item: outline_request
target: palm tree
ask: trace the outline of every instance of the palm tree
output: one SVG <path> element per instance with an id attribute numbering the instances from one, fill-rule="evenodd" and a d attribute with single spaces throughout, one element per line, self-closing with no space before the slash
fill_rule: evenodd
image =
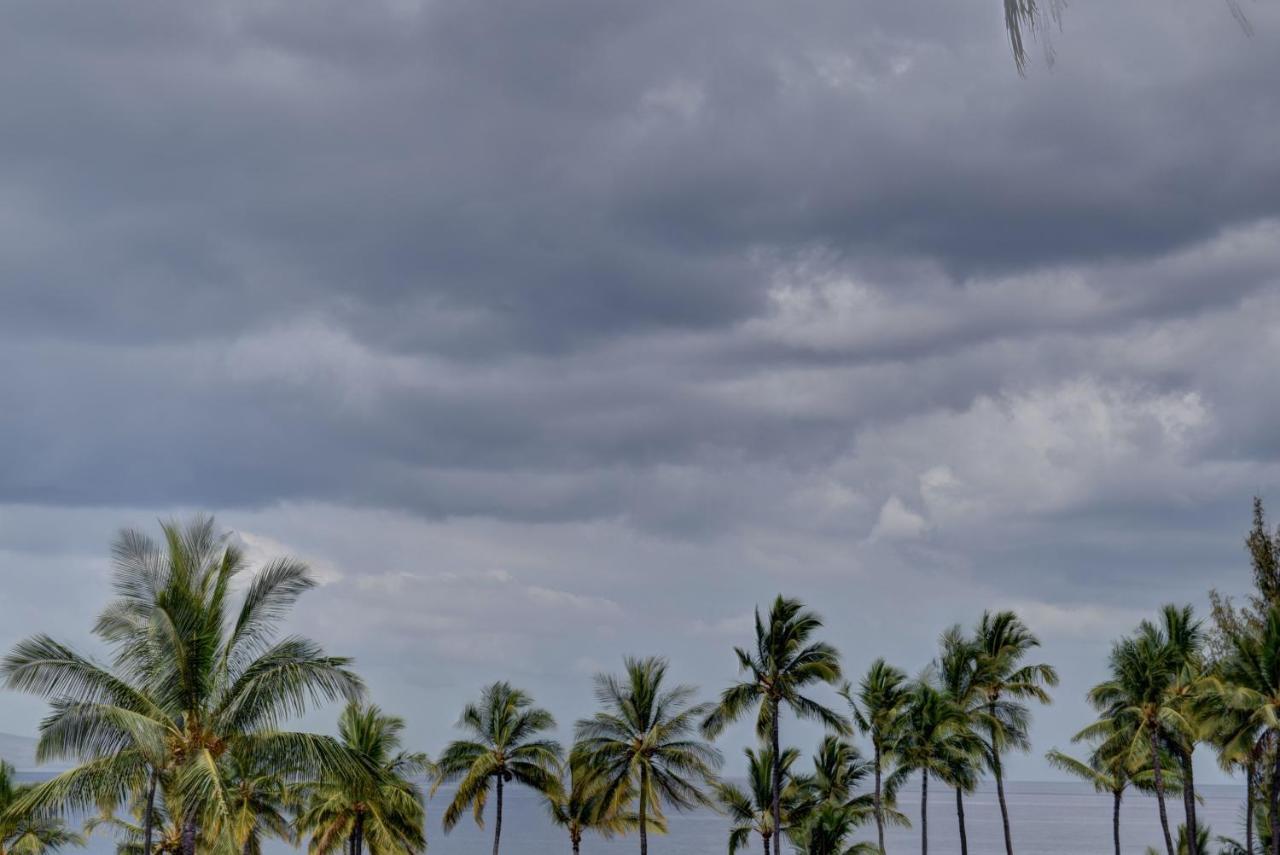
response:
<path id="1" fill-rule="evenodd" d="M 964 710 L 943 692 L 926 680 L 919 680 L 914 684 L 904 715 L 904 721 L 893 748 L 899 764 L 894 777 L 902 777 L 911 772 L 919 772 L 921 776 L 921 855 L 928 855 L 928 822 L 927 807 L 929 779 L 931 775 L 946 780 L 959 759 L 971 756 L 977 749 L 976 739 L 969 728 L 969 720 Z"/>
<path id="2" fill-rule="evenodd" d="M 1188 831 L 1185 839 L 1192 855 L 1200 855 L 1193 767 L 1193 754 L 1196 744 L 1210 732 L 1213 722 L 1206 712 L 1207 708 L 1202 690 L 1205 686 L 1202 651 L 1204 636 L 1199 622 L 1194 620 L 1191 606 L 1179 607 L 1167 605 L 1161 609 L 1161 620 L 1158 626 L 1145 622 L 1139 631 L 1159 633 L 1170 648 L 1175 674 L 1167 689 L 1170 709 L 1177 710 L 1179 726 L 1171 727 L 1168 735 L 1169 743 L 1181 770 L 1185 820 Z"/>
<path id="3" fill-rule="evenodd" d="M 960 627 L 956 624 L 943 633 L 940 640 L 940 654 L 934 666 L 939 687 L 956 707 L 964 713 L 967 721 L 966 741 L 980 750 L 970 754 L 955 753 L 950 756 L 946 771 L 938 777 L 954 788 L 961 855 L 967 855 L 968 851 L 964 809 L 964 794 L 972 792 L 976 787 L 980 772 L 979 765 L 984 754 L 990 762 L 991 754 L 990 744 L 983 744 L 975 730 L 988 724 L 986 696 L 977 682 L 977 669 L 979 649 L 973 641 L 965 637 Z"/>
<path id="4" fill-rule="evenodd" d="M 1110 657 L 1111 678 L 1090 690 L 1089 701 L 1103 713 L 1100 719 L 1081 733 L 1086 738 L 1095 735 L 1105 736 L 1117 730 L 1133 733 L 1129 761 L 1135 766 L 1144 753 L 1151 766 L 1153 783 L 1167 854 L 1174 855 L 1174 842 L 1169 830 L 1166 803 L 1166 767 L 1163 757 L 1170 727 L 1179 727 L 1181 715 L 1170 703 L 1168 689 L 1176 677 L 1177 667 L 1175 652 L 1156 629 L 1147 624 L 1137 635 L 1121 639 L 1113 647 Z"/>
<path id="5" fill-rule="evenodd" d="M 79 835 L 67 829 L 62 820 L 45 814 L 22 810 L 19 799 L 32 787 L 17 784 L 14 779 L 15 769 L 8 763 L 0 759 L 0 855 L 50 855 L 67 846 L 84 846 L 84 839 Z"/>
<path id="6" fill-rule="evenodd" d="M 1024 701 L 1034 700 L 1046 705 L 1051 701 L 1045 687 L 1057 686 L 1057 672 L 1048 664 L 1024 664 L 1027 656 L 1040 642 L 1012 611 L 996 612 L 985 612 L 976 629 L 974 641 L 976 648 L 973 681 L 976 688 L 984 697 L 985 713 L 984 718 L 988 733 L 988 763 L 995 779 L 1002 820 L 1006 855 L 1013 855 L 1010 824 L 1003 783 L 1001 755 L 1010 748 L 1028 750 L 1027 727 L 1030 718 Z"/>
<path id="7" fill-rule="evenodd" d="M 634 794 L 625 794 L 618 804 L 611 804 L 607 796 L 605 782 L 597 772 L 584 762 L 569 762 L 563 771 L 569 779 L 544 795 L 551 821 L 568 832 L 573 854 L 578 855 L 585 832 L 593 831 L 607 837 L 628 832 L 638 827 L 638 816 L 631 808 Z M 649 821 L 655 829 L 665 832 L 665 822 L 651 817 Z"/>
<path id="8" fill-rule="evenodd" d="M 1140 764 L 1135 767 L 1131 748 L 1134 738 L 1131 721 L 1104 720 L 1103 727 L 1090 727 L 1074 737 L 1074 741 L 1091 740 L 1095 743 L 1086 760 L 1081 760 L 1054 749 L 1045 754 L 1049 764 L 1092 785 L 1098 793 L 1109 793 L 1112 798 L 1113 843 L 1116 855 L 1121 853 L 1120 834 L 1121 805 L 1124 793 L 1131 786 L 1143 792 L 1154 792 L 1152 767 L 1143 754 Z M 1175 773 L 1164 781 L 1166 792 L 1181 790 L 1180 777 Z"/>
<path id="9" fill-rule="evenodd" d="M 51 699 L 52 713 L 41 723 L 40 758 L 75 758 L 80 765 L 34 788 L 23 800 L 29 809 L 82 809 L 128 801 L 147 786 L 147 805 L 154 805 L 157 782 L 182 826 L 182 855 L 194 855 L 201 827 L 229 830 L 232 826 L 221 760 L 229 751 L 280 768 L 302 771 L 341 766 L 351 774 L 363 773 L 330 737 L 279 730 L 280 721 L 320 701 L 358 698 L 364 689 L 344 658 L 326 656 L 315 643 L 298 636 L 277 639 L 279 625 L 299 596 L 315 585 L 304 563 L 282 558 L 264 565 L 243 587 L 236 583 L 249 570 L 243 553 L 216 531 L 211 517 L 198 517 L 186 526 L 163 524 L 163 547 L 138 532 L 124 531 L 114 546 L 113 585 L 117 596 L 100 617 L 94 631 L 114 649 L 114 667 L 108 667 L 43 634 L 18 643 L 0 667 L 8 687 Z M 151 807 L 144 808 L 144 847 L 150 850 Z M 237 605 L 232 591 L 245 589 Z"/>
<path id="10" fill-rule="evenodd" d="M 497 682 L 485 688 L 478 704 L 467 704 L 457 725 L 470 733 L 472 739 L 454 741 L 447 746 L 437 765 L 433 794 L 445 782 L 458 780 L 457 791 L 442 817 L 445 832 L 452 830 L 468 807 L 472 809 L 477 825 L 483 826 L 483 813 L 491 788 L 496 796 L 493 853 L 498 855 L 502 825 L 504 784 L 514 781 L 545 794 L 559 787 L 557 771 L 562 752 L 559 742 L 538 735 L 555 728 L 554 718 L 548 711 L 535 707 L 530 695 L 506 682 Z"/>
<path id="11" fill-rule="evenodd" d="M 849 838 L 858 824 L 865 819 L 865 815 L 854 808 L 835 802 L 824 802 L 815 808 L 813 812 L 806 820 L 797 841 L 797 851 L 806 855 L 876 855 L 880 850 L 876 845 L 868 842 L 850 842 Z"/>
<path id="12" fill-rule="evenodd" d="M 1208 828 L 1202 828 L 1189 835 L 1187 825 L 1179 825 L 1178 830 L 1176 848 L 1176 855 L 1193 855 L 1197 852 L 1206 852 L 1210 843 L 1210 832 Z M 1225 855 L 1233 852 L 1233 841 L 1218 839 L 1227 845 L 1221 852 Z M 1153 847 L 1147 847 L 1145 855 L 1159 855 L 1158 850 Z"/>
<path id="13" fill-rule="evenodd" d="M 1267 738 L 1266 730 L 1250 715 L 1245 711 L 1228 707 L 1222 704 L 1221 680 L 1211 679 L 1204 695 L 1205 700 L 1213 706 L 1212 714 L 1213 725 L 1212 740 L 1217 750 L 1220 767 L 1226 772 L 1243 771 L 1245 778 L 1245 842 L 1242 848 L 1250 855 L 1254 853 L 1255 811 L 1259 766 L 1266 752 Z"/>
<path id="14" fill-rule="evenodd" d="M 1280 606 L 1273 606 L 1268 613 L 1265 625 L 1260 636 L 1246 635 L 1235 638 L 1233 654 L 1222 664 L 1222 680 L 1213 691 L 1225 706 L 1240 713 L 1245 723 L 1261 731 L 1274 742 L 1280 739 Z M 1270 847 L 1272 855 L 1280 855 L 1280 751 L 1273 750 L 1267 815 L 1270 829 Z"/>
<path id="15" fill-rule="evenodd" d="M 290 843 L 294 842 L 293 826 L 285 814 L 290 798 L 285 778 L 274 769 L 265 765 L 257 758 L 233 753 L 224 758 L 224 788 L 229 797 L 230 830 L 232 839 L 238 844 L 241 855 L 262 855 L 262 837 L 267 834 Z"/>
<path id="16" fill-rule="evenodd" d="M 679 811 L 710 803 L 704 788 L 714 783 L 715 772 L 723 762 L 716 748 L 696 738 L 697 722 L 709 712 L 708 705 L 692 703 L 696 691 L 692 686 L 680 685 L 668 690 L 663 686 L 668 664 L 662 658 L 626 659 L 624 678 L 599 673 L 595 679 L 595 696 L 603 709 L 590 718 L 579 720 L 576 725 L 575 760 L 589 765 L 603 780 L 607 800 L 614 805 L 622 804 L 634 793 L 638 801 L 638 825 L 641 855 L 647 855 L 647 837 L 651 811 L 661 818 L 663 802 Z"/>
<path id="17" fill-rule="evenodd" d="M 143 855 L 148 852 L 145 841 L 149 829 L 153 839 L 153 846 L 150 850 L 151 855 L 178 855 L 182 848 L 182 826 L 171 818 L 161 798 L 152 800 L 150 813 L 153 824 L 150 829 L 144 827 L 143 821 L 147 811 L 145 799 L 141 799 L 131 806 L 130 812 L 136 822 L 119 817 L 110 807 L 91 817 L 84 823 L 84 831 L 91 834 L 102 828 L 111 829 L 115 834 L 117 855 Z M 207 842 L 207 836 L 202 835 L 200 842 L 202 847 Z"/>
<path id="18" fill-rule="evenodd" d="M 310 836 L 309 855 L 331 855 L 340 849 L 349 855 L 361 855 L 367 845 L 370 855 L 407 855 L 425 850 L 425 814 L 421 789 L 413 779 L 432 770 L 426 754 L 402 751 L 403 719 L 384 713 L 377 705 L 351 703 L 341 713 L 338 724 L 340 742 L 360 763 L 376 773 L 374 777 L 333 774 L 298 786 L 299 811 L 295 824 L 299 834 Z"/>
<path id="19" fill-rule="evenodd" d="M 773 757 L 770 749 L 766 746 L 758 750 L 748 748 L 744 751 L 748 762 L 746 791 L 730 783 L 719 783 L 716 789 L 719 802 L 732 821 L 728 846 L 730 855 L 745 847 L 753 834 L 760 836 L 765 855 L 770 855 L 774 831 L 771 808 Z M 797 780 L 791 771 L 800 754 L 796 748 L 788 748 L 782 753 L 783 806 L 788 825 L 792 824 L 790 813 L 801 806 L 801 795 Z M 780 845 L 775 852 L 780 855 Z"/>
<path id="20" fill-rule="evenodd" d="M 717 736 L 728 724 L 757 708 L 756 731 L 761 740 L 767 738 L 774 756 L 780 756 L 780 718 L 784 705 L 801 718 L 818 720 L 841 735 L 849 734 L 851 729 L 841 715 L 800 693 L 805 687 L 817 683 L 836 684 L 840 678 L 839 656 L 834 647 L 822 642 L 811 642 L 810 637 L 823 626 L 820 617 L 797 600 L 784 598 L 779 594 L 772 606 L 766 627 L 757 608 L 755 615 L 755 650 L 751 652 L 735 647 L 740 673 L 748 673 L 751 678 L 725 689 L 719 703 L 703 721 L 703 732 L 709 737 Z M 781 820 L 781 767 L 774 766 L 771 799 L 774 827 L 780 834 L 784 829 Z"/>
<path id="21" fill-rule="evenodd" d="M 854 721 L 860 731 L 870 739 L 873 751 L 874 791 L 873 796 L 878 845 L 881 853 L 885 853 L 884 832 L 885 822 L 883 780 L 884 766 L 888 759 L 887 749 L 896 737 L 902 718 L 902 711 L 910 695 L 906 673 L 877 658 L 871 665 L 859 683 L 856 695 L 846 683 L 841 692 L 851 706 Z"/>

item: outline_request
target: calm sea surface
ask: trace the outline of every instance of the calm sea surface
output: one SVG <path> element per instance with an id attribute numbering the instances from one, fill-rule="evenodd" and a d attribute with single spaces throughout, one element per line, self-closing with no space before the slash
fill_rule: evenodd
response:
<path id="1" fill-rule="evenodd" d="M 1111 798 L 1074 783 L 1010 782 L 1007 789 L 1016 852 L 1020 855 L 1111 855 Z M 571 852 L 566 835 L 550 824 L 538 799 L 516 787 L 506 792 L 502 850 L 513 855 L 551 855 Z M 701 811 L 672 817 L 670 835 L 650 837 L 652 855 L 713 855 L 727 851 L 727 820 L 711 811 Z M 440 831 L 438 817 L 449 796 L 443 789 L 428 806 L 430 817 L 429 852 L 433 855 L 489 855 L 491 844 L 491 826 L 478 830 L 469 819 L 447 836 Z M 974 855 L 1003 855 L 999 815 L 994 789 L 986 786 L 966 799 L 966 823 L 969 834 L 969 850 Z M 1201 787 L 1200 823 L 1209 825 L 1213 834 L 1242 838 L 1242 788 L 1231 786 Z M 1121 811 L 1123 851 L 1143 855 L 1146 846 L 1161 844 L 1155 800 L 1135 794 L 1127 797 Z M 959 853 L 953 795 L 931 783 L 929 817 L 931 854 Z M 918 784 L 902 792 L 899 803 L 913 820 L 913 829 L 889 829 L 885 847 L 892 853 L 919 852 Z M 613 855 L 638 851 L 636 838 L 612 839 L 588 838 L 583 845 L 584 855 Z M 115 848 L 107 835 L 92 839 L 87 855 L 111 855 Z M 1182 804 L 1177 798 L 1169 803 L 1171 823 L 1181 822 Z M 285 855 L 293 850 L 278 844 L 267 847 L 270 855 Z M 859 830 L 859 839 L 874 839 L 874 827 Z M 747 852 L 760 852 L 758 839 Z"/>

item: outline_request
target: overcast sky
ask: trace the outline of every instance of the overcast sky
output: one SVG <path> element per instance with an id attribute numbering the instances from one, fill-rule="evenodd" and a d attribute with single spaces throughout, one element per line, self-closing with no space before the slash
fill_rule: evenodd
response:
<path id="1" fill-rule="evenodd" d="M 939 631 L 991 607 L 1017 607 L 1064 675 L 1057 704 L 1036 714 L 1035 753 L 1009 763 L 1014 778 L 1050 776 L 1039 756 L 1088 720 L 1081 694 L 1102 676 L 1109 641 L 1166 601 L 1203 603 L 1209 586 L 1240 592 L 1249 582 L 1242 542 L 1255 492 L 1280 505 L 1280 4 L 1248 2 L 1249 38 L 1220 0 L 1136 0 L 1071 5 L 1055 38 L 1057 65 L 1014 73 L 997 0 L 365 0 L 164 2 L 17 0 L 0 28 L 0 569 L 4 584 L 0 647 L 40 630 L 82 643 L 106 592 L 108 544 L 117 528 L 211 510 L 260 557 L 288 551 L 311 561 L 325 584 L 301 603 L 295 626 L 357 661 L 379 702 L 409 718 L 414 746 L 438 753 L 463 702 L 499 677 L 529 688 L 566 723 L 590 711 L 589 675 L 629 654 L 667 654 L 678 676 L 716 692 L 735 674 L 730 645 L 749 641 L 751 608 L 781 590 L 817 605 L 855 675 L 880 653 L 914 673 L 932 656 Z M 32 734 L 43 705 L 11 694 L 0 700 L 0 730 Z"/>

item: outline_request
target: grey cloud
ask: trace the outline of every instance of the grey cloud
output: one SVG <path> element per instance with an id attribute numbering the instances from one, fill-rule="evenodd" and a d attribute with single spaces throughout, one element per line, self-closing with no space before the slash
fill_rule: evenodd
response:
<path id="1" fill-rule="evenodd" d="M 1165 600 L 1243 585 L 1238 538 L 1249 495 L 1280 490 L 1273 367 L 1280 359 L 1280 175 L 1276 4 L 1251 5 L 1252 39 L 1214 2 L 1069 8 L 1056 69 L 1015 77 L 992 0 L 942 5 L 744 2 L 460 2 L 111 4 L 17 3 L 0 35 L 0 188 L 0 551 L 15 632 L 50 626 L 81 634 L 100 594 L 110 531 L 190 507 L 218 510 L 248 538 L 312 556 L 331 576 L 308 613 L 405 703 L 429 706 L 443 728 L 483 653 L 554 687 L 562 702 L 587 703 L 581 673 L 639 648 L 660 647 L 707 684 L 733 665 L 711 641 L 781 587 L 823 602 L 839 640 L 857 661 L 873 646 L 907 665 L 928 657 L 934 638 L 900 626 L 939 626 L 1007 601 L 1040 618 L 1074 685 L 1087 683 L 1102 649 L 1072 633 L 1064 614 L 1079 606 L 1100 634 Z M 1084 715 L 1078 698 L 1047 716 L 1060 738 Z M 403 690 L 392 677 L 408 649 L 429 650 Z M 51 585 L 77 592 L 56 615 L 44 615 Z M 486 626 L 476 603 L 501 602 L 503 627 Z"/>

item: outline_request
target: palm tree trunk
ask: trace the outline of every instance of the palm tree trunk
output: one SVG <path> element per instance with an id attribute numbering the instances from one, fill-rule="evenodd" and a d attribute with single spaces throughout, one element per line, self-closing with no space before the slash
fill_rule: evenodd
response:
<path id="1" fill-rule="evenodd" d="M 1002 769 L 1000 759 L 1000 748 L 994 726 L 993 725 L 991 733 L 992 769 L 997 788 L 997 792 L 1002 821 L 1006 855 L 1013 855 L 1010 824 L 1003 784 Z M 989 706 L 989 713 L 993 723 L 996 719 L 996 707 L 993 701 Z"/>
<path id="2" fill-rule="evenodd" d="M 1175 855 L 1174 844 L 1170 833 L 1165 802 L 1165 795 L 1164 780 L 1160 762 L 1158 738 L 1155 729 L 1151 728 L 1149 735 L 1153 773 L 1158 805 L 1158 809 L 1164 838 L 1168 855 Z"/>
<path id="3" fill-rule="evenodd" d="M 773 820 L 773 831 L 780 843 L 783 833 L 780 808 L 781 775 L 779 723 L 780 706 L 777 700 L 772 700 L 772 713 L 770 729 L 772 754 L 771 785 L 771 809 Z"/>
<path id="4" fill-rule="evenodd" d="M 1191 750 L 1183 751 L 1178 752 L 1183 775 L 1183 797 L 1188 846 L 1188 855 L 1199 855 L 1196 837 L 1197 826 L 1195 802 L 1195 794 Z"/>
<path id="5" fill-rule="evenodd" d="M 1271 787 L 1269 797 L 1269 819 L 1271 835 L 1271 845 L 1272 855 L 1280 855 L 1280 746 L 1275 752 L 1273 764 Z"/>
<path id="6" fill-rule="evenodd" d="M 927 771 L 922 771 L 921 812 L 921 855 L 927 855 L 928 843 L 928 832 L 927 827 L 928 823 L 927 812 L 928 782 L 928 775 Z"/>
<path id="7" fill-rule="evenodd" d="M 961 851 L 961 855 L 968 855 L 963 798 L 963 791 L 958 785 L 955 789 L 959 836 Z"/>
<path id="8" fill-rule="evenodd" d="M 183 823 L 181 834 L 181 841 L 182 855 L 195 855 L 196 851 L 196 841 L 197 831 L 196 822 L 194 817 L 189 816 Z"/>
<path id="9" fill-rule="evenodd" d="M 874 807 L 879 849 L 880 855 L 885 855 L 884 830 L 884 819 L 882 799 L 882 747 L 878 738 L 875 740 L 874 755 L 874 774 L 875 778 L 874 801 Z"/>
<path id="10" fill-rule="evenodd" d="M 770 837 L 767 835 L 762 835 L 762 840 L 764 855 L 771 855 L 770 842 Z"/>
<path id="11" fill-rule="evenodd" d="M 572 851 L 573 855 L 579 855 L 580 851 L 580 839 L 578 836 L 574 836 L 571 838 L 572 846 Z"/>
<path id="12" fill-rule="evenodd" d="M 493 855 L 499 855 L 499 849 L 503 810 L 503 795 L 504 773 L 500 771 L 496 776 L 496 790 L 494 840 L 493 845 Z"/>
<path id="13" fill-rule="evenodd" d="M 638 820 L 641 855 L 647 855 L 647 827 L 648 767 L 641 766 L 641 780 L 638 810 Z"/>
<path id="14" fill-rule="evenodd" d="M 1120 790 L 1113 790 L 1113 836 L 1115 855 L 1121 855 L 1120 822 L 1120 813 L 1122 794 Z"/>
<path id="15" fill-rule="evenodd" d="M 143 855 L 152 855 L 155 796 L 157 783 L 155 770 L 152 769 L 149 776 L 148 790 L 143 820 L 144 828 Z"/>
<path id="16" fill-rule="evenodd" d="M 1247 855 L 1255 855 L 1254 850 L 1254 787 L 1255 763 L 1251 756 L 1246 765 L 1246 851 Z"/>
<path id="17" fill-rule="evenodd" d="M 353 829 L 351 839 L 352 855 L 362 855 L 364 838 L 363 833 L 364 818 L 363 813 L 358 810 L 353 825 Z"/>

